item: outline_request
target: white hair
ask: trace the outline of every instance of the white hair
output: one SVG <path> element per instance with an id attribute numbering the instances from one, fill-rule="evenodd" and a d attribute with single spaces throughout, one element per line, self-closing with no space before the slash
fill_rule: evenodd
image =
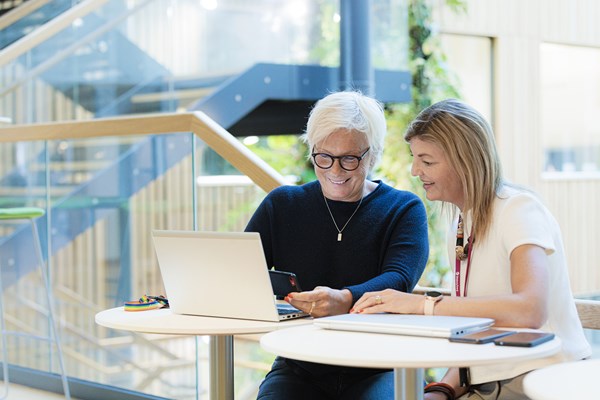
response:
<path id="1" fill-rule="evenodd" d="M 301 137 L 309 146 L 309 159 L 314 145 L 320 143 L 335 131 L 342 129 L 351 132 L 364 134 L 370 148 L 369 155 L 369 171 L 373 168 L 380 159 L 383 151 L 384 141 L 387 130 L 386 122 L 382 104 L 374 99 L 356 91 L 343 91 L 332 93 L 318 101 L 310 112 L 305 134 Z"/>

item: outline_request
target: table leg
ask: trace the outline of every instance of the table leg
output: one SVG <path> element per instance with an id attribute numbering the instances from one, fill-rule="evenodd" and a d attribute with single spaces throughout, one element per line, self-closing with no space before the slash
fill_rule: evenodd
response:
<path id="1" fill-rule="evenodd" d="M 423 400 L 423 393 L 424 371 L 422 368 L 397 368 L 394 370 L 395 384 L 395 400 Z"/>
<path id="2" fill-rule="evenodd" d="M 210 357 L 209 361 L 210 369 L 210 384 L 209 388 L 210 394 L 210 400 L 234 400 L 234 394 L 233 351 L 233 336 L 228 335 L 222 336 L 211 336 L 210 341 Z"/>

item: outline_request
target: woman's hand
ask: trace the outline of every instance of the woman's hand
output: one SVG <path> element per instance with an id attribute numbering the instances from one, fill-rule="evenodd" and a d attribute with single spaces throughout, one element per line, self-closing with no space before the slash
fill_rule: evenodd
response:
<path id="1" fill-rule="evenodd" d="M 386 312 L 390 313 L 409 314 L 423 314 L 424 304 L 424 296 L 420 295 L 410 294 L 391 289 L 384 289 L 386 290 L 375 292 L 367 292 L 358 300 L 350 311 L 352 313 L 358 313 L 369 314 Z"/>
<path id="2" fill-rule="evenodd" d="M 437 303 L 435 307 L 435 314 L 440 315 L 493 318 L 497 326 L 539 329 L 545 322 L 547 318 L 548 289 L 549 283 L 548 272 L 549 268 L 547 256 L 544 249 L 536 245 L 527 244 L 519 246 L 512 251 L 510 259 L 511 263 L 511 292 L 468 297 L 444 296 L 444 300 Z M 381 291 L 365 293 L 355 304 L 350 312 L 370 314 L 386 312 L 404 314 L 424 314 L 425 296 L 401 292 L 390 289 Z"/>
<path id="3" fill-rule="evenodd" d="M 332 315 L 343 314 L 348 312 L 352 303 L 352 295 L 350 291 L 346 289 L 338 290 L 323 286 L 317 286 L 313 291 L 294 292 L 287 295 L 285 299 L 290 304 L 314 317 L 322 317 Z"/>

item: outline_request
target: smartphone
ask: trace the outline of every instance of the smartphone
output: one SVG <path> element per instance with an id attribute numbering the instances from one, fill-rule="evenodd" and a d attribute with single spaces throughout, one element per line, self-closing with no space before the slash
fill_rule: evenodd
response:
<path id="1" fill-rule="evenodd" d="M 294 273 L 282 271 L 270 270 L 269 269 L 269 273 L 274 294 L 278 300 L 283 300 L 288 293 L 292 292 L 300 292 L 301 290 L 297 277 Z"/>
<path id="2" fill-rule="evenodd" d="M 489 343 L 499 338 L 514 334 L 516 331 L 511 331 L 496 329 L 492 328 L 477 332 L 460 335 L 452 336 L 449 339 L 449 341 L 454 342 L 464 343 L 481 344 Z"/>
<path id="3" fill-rule="evenodd" d="M 494 340 L 494 344 L 501 346 L 533 347 L 551 340 L 556 336 L 552 333 L 542 332 L 518 332 L 512 335 Z"/>

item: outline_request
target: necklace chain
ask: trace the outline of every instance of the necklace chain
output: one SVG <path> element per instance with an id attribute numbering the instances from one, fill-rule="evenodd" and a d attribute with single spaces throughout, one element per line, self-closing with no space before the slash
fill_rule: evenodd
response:
<path id="1" fill-rule="evenodd" d="M 356 213 L 361 205 L 362 203 L 363 197 L 361 196 L 359 203 L 356 208 L 352 214 L 348 219 L 341 229 L 339 228 L 331 211 L 330 207 L 324 194 L 323 195 L 326 206 L 333 222 L 338 233 L 337 237 L 337 241 L 342 241 L 342 233 L 350 221 Z"/>

